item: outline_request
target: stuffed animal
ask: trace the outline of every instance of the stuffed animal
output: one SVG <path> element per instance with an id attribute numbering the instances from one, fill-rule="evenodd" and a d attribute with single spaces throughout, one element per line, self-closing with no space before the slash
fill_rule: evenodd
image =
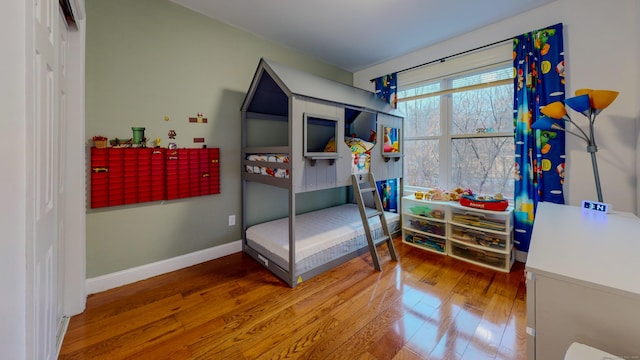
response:
<path id="1" fill-rule="evenodd" d="M 431 188 L 433 189 L 429 189 L 425 195 L 425 198 L 428 200 L 434 200 L 436 201 L 443 200 L 442 197 L 442 190 L 438 188 Z"/>
<path id="2" fill-rule="evenodd" d="M 370 130 L 370 135 L 368 141 L 371 142 L 376 143 L 377 139 L 376 138 L 377 134 L 375 130 Z"/>

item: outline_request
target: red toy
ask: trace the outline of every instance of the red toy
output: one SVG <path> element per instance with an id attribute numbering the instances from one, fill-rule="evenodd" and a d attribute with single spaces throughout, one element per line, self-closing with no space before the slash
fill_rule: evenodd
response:
<path id="1" fill-rule="evenodd" d="M 495 211 L 503 211 L 507 209 L 509 204 L 507 200 L 485 199 L 480 200 L 473 195 L 462 195 L 459 201 L 462 206 L 480 209 Z"/>

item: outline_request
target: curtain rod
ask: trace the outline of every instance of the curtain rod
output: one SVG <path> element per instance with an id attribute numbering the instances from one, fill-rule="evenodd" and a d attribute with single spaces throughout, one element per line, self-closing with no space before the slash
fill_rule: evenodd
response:
<path id="1" fill-rule="evenodd" d="M 441 62 L 440 63 L 444 62 L 448 59 L 462 55 L 489 47 L 510 41 L 514 40 L 514 36 L 509 38 L 498 41 L 485 45 L 468 50 L 464 51 L 438 59 L 434 60 L 421 64 L 417 65 L 401 70 L 397 71 L 396 74 L 408 71 L 425 66 L 435 63 Z M 370 80 L 370 82 L 375 82 L 376 78 Z"/>

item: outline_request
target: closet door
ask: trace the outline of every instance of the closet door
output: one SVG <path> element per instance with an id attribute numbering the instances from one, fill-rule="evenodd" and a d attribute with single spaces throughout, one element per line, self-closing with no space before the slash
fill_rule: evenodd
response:
<path id="1" fill-rule="evenodd" d="M 60 16 L 58 1 L 48 0 L 27 1 L 28 33 L 32 30 L 32 38 L 28 37 L 26 46 L 27 52 L 27 92 L 34 95 L 28 99 L 26 123 L 28 144 L 26 148 L 27 170 L 27 182 L 25 186 L 27 192 L 34 196 L 27 196 L 27 219 L 33 219 L 26 226 L 27 273 L 26 304 L 27 311 L 26 338 L 27 358 L 42 359 L 52 359 L 56 357 L 56 336 L 58 325 L 63 322 L 62 308 L 58 294 L 62 286 L 59 270 L 60 243 L 64 235 L 64 217 L 62 209 L 64 197 L 64 188 L 61 178 L 65 177 L 60 161 L 64 154 L 64 145 L 61 141 L 61 115 L 64 93 L 61 81 L 64 77 L 60 52 L 62 50 L 60 33 L 63 29 L 63 21 Z"/>

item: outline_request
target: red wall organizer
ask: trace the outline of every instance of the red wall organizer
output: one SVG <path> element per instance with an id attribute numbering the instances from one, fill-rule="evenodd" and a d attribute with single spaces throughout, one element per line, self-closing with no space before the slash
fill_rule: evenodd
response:
<path id="1" fill-rule="evenodd" d="M 167 200 L 207 195 L 220 193 L 219 148 L 191 149 L 139 148 L 93 148 L 91 150 L 91 208 L 96 208 L 154 201 Z"/>

